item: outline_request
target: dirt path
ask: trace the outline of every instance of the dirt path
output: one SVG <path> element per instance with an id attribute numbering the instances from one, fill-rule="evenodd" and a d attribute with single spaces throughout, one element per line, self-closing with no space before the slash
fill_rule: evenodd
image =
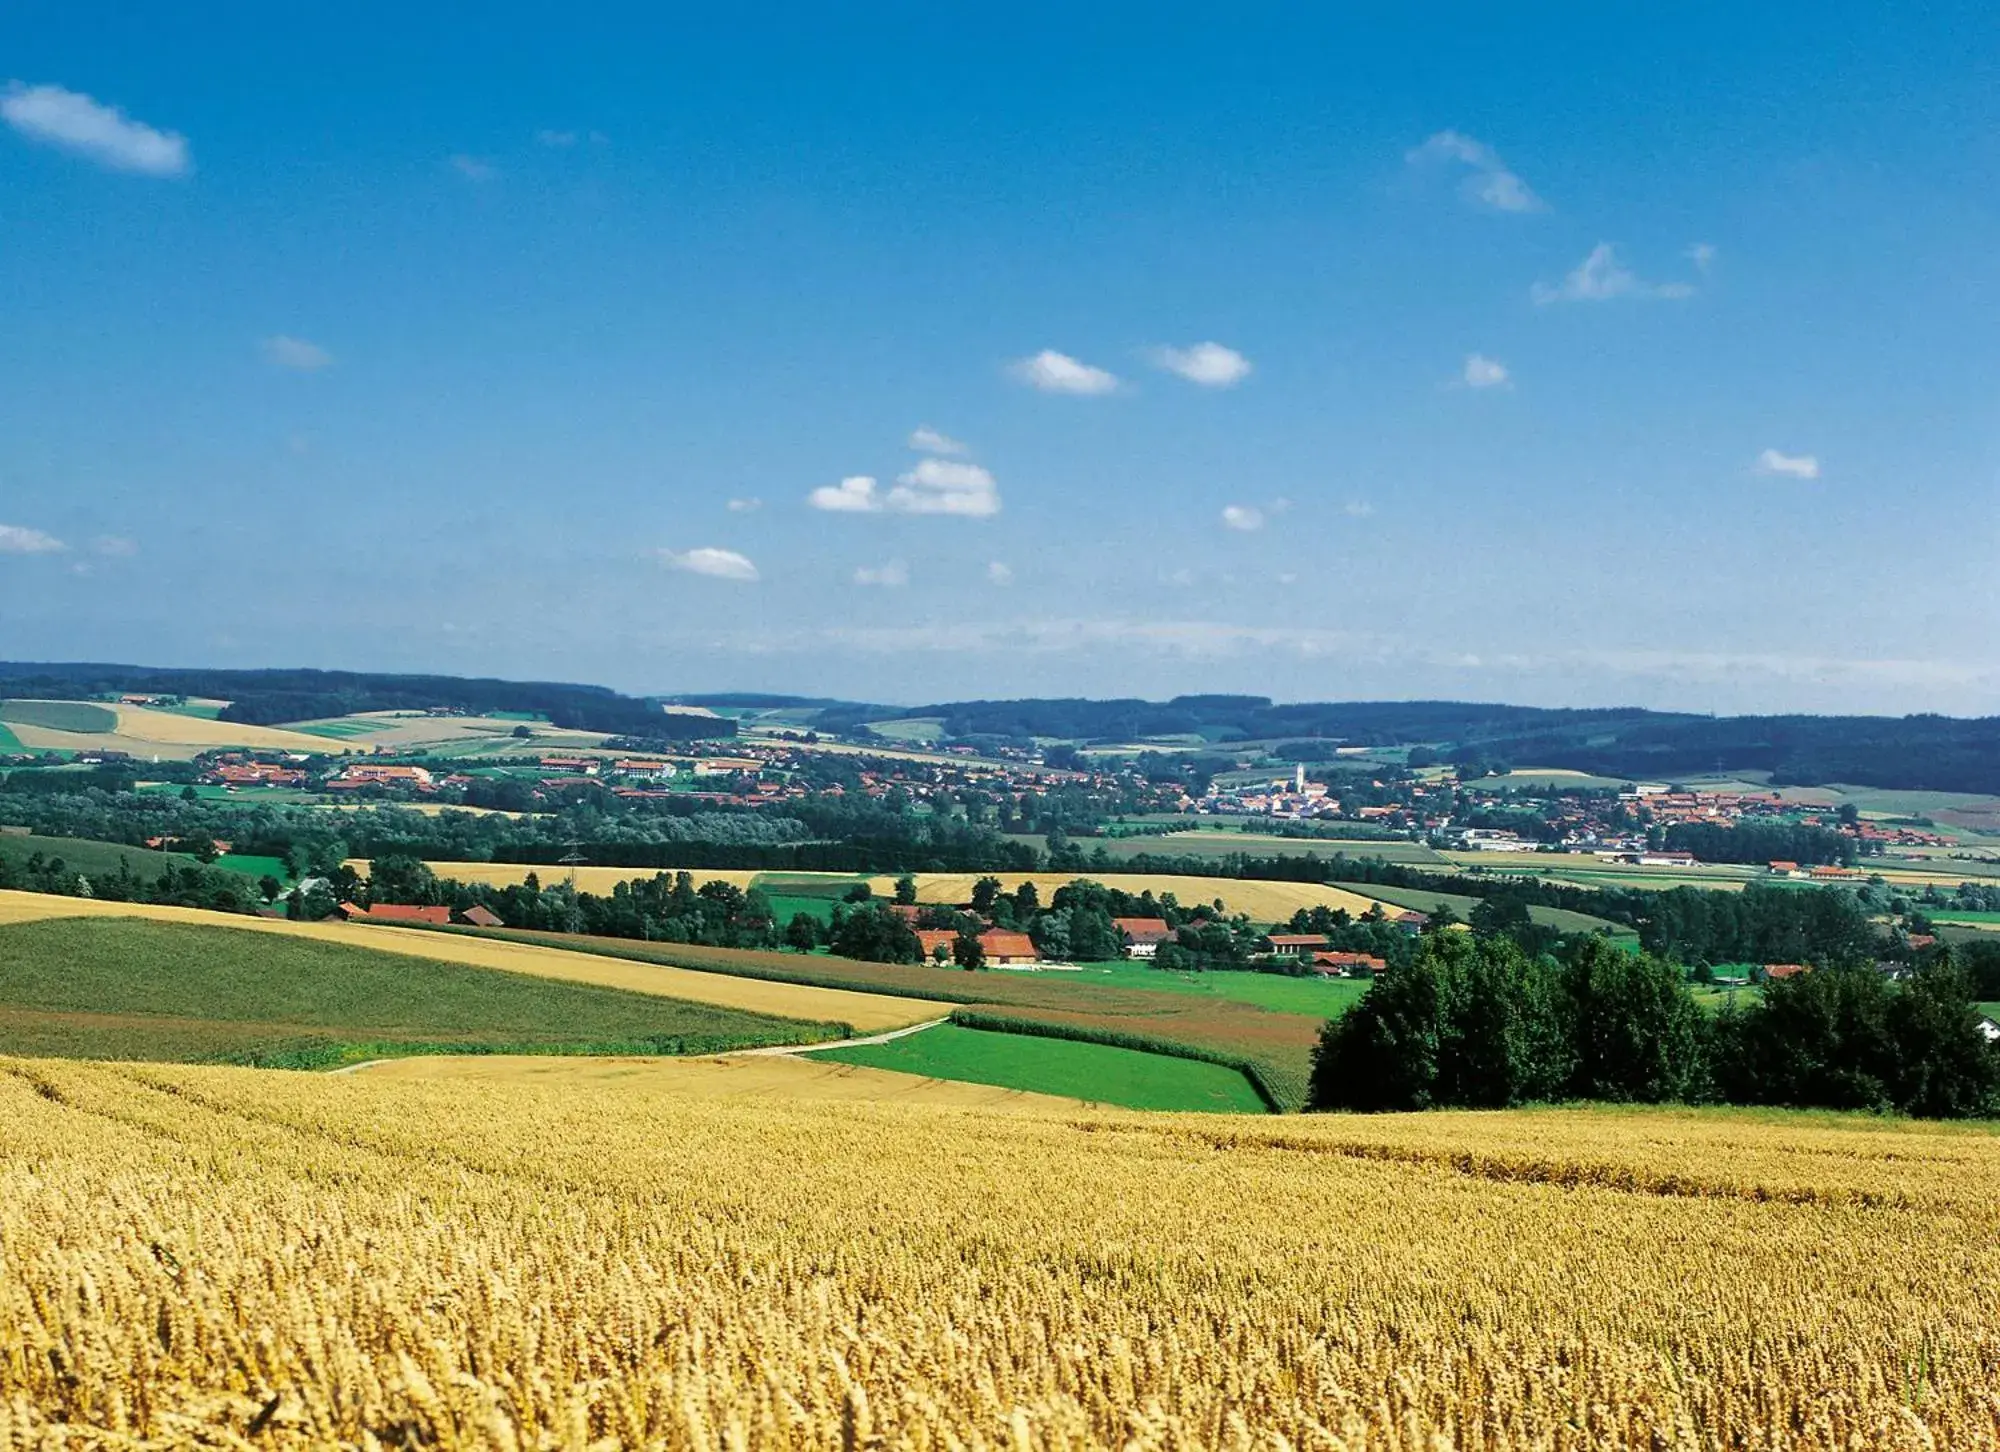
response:
<path id="1" fill-rule="evenodd" d="M 739 1050 L 703 1057 L 728 1058 L 801 1055 L 823 1050 L 882 1044 L 947 1023 L 950 1019 L 942 1017 L 886 1032 L 834 1041 L 797 1045 L 778 1045 Z M 351 1074 L 397 1060 L 375 1059 L 352 1064 L 328 1072 L 333 1075 Z"/>

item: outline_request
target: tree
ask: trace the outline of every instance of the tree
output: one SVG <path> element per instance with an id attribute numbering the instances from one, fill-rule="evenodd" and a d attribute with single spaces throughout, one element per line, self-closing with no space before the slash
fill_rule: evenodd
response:
<path id="1" fill-rule="evenodd" d="M 259 878 L 258 888 L 263 900 L 267 903 L 274 902 L 283 890 L 283 885 L 281 881 L 272 875 L 266 874 Z"/>
<path id="2" fill-rule="evenodd" d="M 871 885 L 866 882 L 861 882 L 848 889 L 843 896 L 844 901 L 851 904 L 868 903 L 872 898 L 873 894 Z"/>
<path id="3" fill-rule="evenodd" d="M 831 948 L 835 954 L 864 961 L 900 963 L 919 963 L 922 956 L 920 941 L 902 920 L 878 904 L 868 904 L 848 912 L 837 919 L 831 934 Z"/>
<path id="4" fill-rule="evenodd" d="M 525 724 L 519 724 L 514 727 L 510 733 L 512 738 L 525 740 L 533 737 L 533 730 Z"/>
<path id="5" fill-rule="evenodd" d="M 785 939 L 787 946 L 799 952 L 810 953 L 819 945 L 821 934 L 820 923 L 811 913 L 799 912 L 794 915 L 788 924 L 785 933 Z"/>
<path id="6" fill-rule="evenodd" d="M 1685 985 L 1683 970 L 1663 960 L 1628 951 L 1602 937 L 1590 937 L 1572 947 L 1563 978 L 1574 1066 L 1566 1093 L 1579 1098 L 1654 1103 L 1702 1098 L 1708 1085 L 1705 1020 Z"/>
<path id="7" fill-rule="evenodd" d="M 970 933 L 961 933 L 954 941 L 952 947 L 953 960 L 959 967 L 968 971 L 978 970 L 984 966 L 984 948 L 978 937 Z"/>
<path id="8" fill-rule="evenodd" d="M 917 884 L 914 876 L 906 873 L 896 880 L 894 888 L 894 899 L 897 904 L 906 905 L 915 905 L 917 901 Z"/>
<path id="9" fill-rule="evenodd" d="M 981 914 L 990 914 L 1003 886 L 998 878 L 991 876 L 983 876 L 976 881 L 973 887 L 971 898 L 971 905 L 974 911 Z"/>

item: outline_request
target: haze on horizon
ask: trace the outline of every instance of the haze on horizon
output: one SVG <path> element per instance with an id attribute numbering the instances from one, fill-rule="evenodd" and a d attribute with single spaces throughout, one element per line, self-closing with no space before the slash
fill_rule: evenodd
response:
<path id="1" fill-rule="evenodd" d="M 636 692 L 752 690 L 914 703 L 981 697 L 1239 692 L 1290 700 L 1437 698 L 1743 712 L 2000 712 L 1992 336 L 2000 257 L 1991 246 L 2000 121 L 1984 7 L 1695 6 L 1643 17 L 1451 7 L 1309 15 L 1128 6 L 691 13 L 358 5 L 300 16 L 228 6 L 141 10 L 88 0 L 0 17 L 0 658 L 423 671 L 596 682 Z"/>

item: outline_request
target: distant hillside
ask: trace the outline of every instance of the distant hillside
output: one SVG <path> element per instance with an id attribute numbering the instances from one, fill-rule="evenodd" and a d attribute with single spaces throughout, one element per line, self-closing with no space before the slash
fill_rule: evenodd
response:
<path id="1" fill-rule="evenodd" d="M 824 730 L 858 730 L 875 721 L 917 717 L 941 719 L 946 737 L 1052 738 L 1083 743 L 1197 735 L 1215 743 L 1303 738 L 1367 746 L 1431 744 L 1453 761 L 1569 768 L 1619 779 L 1650 779 L 1720 771 L 1768 771 L 1778 784 L 1850 783 L 1886 788 L 2000 793 L 2000 718 L 1805 716 L 1715 717 L 1629 708 L 1553 709 L 1438 701 L 1279 704 L 1261 696 L 1181 696 L 1165 702 L 1070 699 L 953 702 L 913 707 L 840 706 L 822 710 L 815 722 Z"/>
<path id="2" fill-rule="evenodd" d="M 477 715 L 501 711 L 537 713 L 560 729 L 585 730 L 655 741 L 734 736 L 731 720 L 663 712 L 658 701 L 624 696 L 603 687 L 576 684 L 295 669 L 245 670 L 168 669 L 117 664 L 0 662 L 0 696 L 79 700 L 114 693 L 168 694 L 228 700 L 220 719 L 247 724 L 272 725 L 372 711 L 450 708 Z"/>

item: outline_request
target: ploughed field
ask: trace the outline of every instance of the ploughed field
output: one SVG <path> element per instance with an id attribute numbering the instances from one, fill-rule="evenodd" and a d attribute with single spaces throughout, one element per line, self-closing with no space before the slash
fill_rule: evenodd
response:
<path id="1" fill-rule="evenodd" d="M 662 1076 L 314 1076 L 242 1069 L 0 1060 L 0 1444 L 49 1446 L 250 1441 L 256 1445 L 799 1447 L 1975 1447 L 1999 1442 L 2000 1148 L 1989 1129 L 1731 1113 L 1583 1111 L 1273 1120 L 1055 1109 L 703 1097 Z"/>

